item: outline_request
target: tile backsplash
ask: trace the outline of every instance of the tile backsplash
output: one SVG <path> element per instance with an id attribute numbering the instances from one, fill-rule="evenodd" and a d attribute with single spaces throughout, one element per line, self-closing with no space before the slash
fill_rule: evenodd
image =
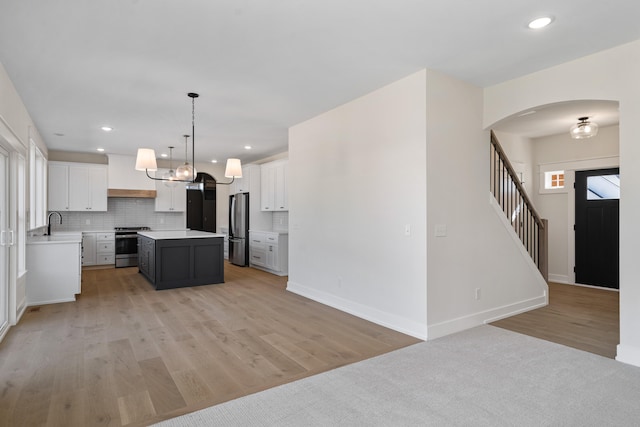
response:
<path id="1" fill-rule="evenodd" d="M 288 227 L 289 213 L 287 210 L 282 212 L 273 212 L 272 223 L 272 227 L 273 231 L 284 232 L 288 231 Z"/>
<path id="2" fill-rule="evenodd" d="M 154 230 L 167 229 L 182 229 L 186 227 L 185 212 L 155 212 L 155 200 L 143 198 L 108 198 L 108 210 L 104 212 L 62 212 L 62 224 L 57 223 L 57 217 L 52 217 L 52 231 L 78 231 L 111 230 L 115 227 L 130 226 L 147 226 Z"/>

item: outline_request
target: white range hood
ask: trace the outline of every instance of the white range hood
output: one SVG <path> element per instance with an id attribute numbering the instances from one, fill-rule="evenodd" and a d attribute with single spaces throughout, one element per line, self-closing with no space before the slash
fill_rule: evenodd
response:
<path id="1" fill-rule="evenodd" d="M 119 197 L 156 198 L 156 193 L 155 182 L 147 177 L 145 172 L 135 170 L 135 157 L 123 155 L 109 154 L 108 157 L 109 161 L 108 166 L 108 197 Z"/>

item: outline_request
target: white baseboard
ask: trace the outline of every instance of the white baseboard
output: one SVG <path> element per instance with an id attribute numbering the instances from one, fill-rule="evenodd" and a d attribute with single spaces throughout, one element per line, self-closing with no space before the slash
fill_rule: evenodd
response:
<path id="1" fill-rule="evenodd" d="M 68 302 L 72 302 L 76 301 L 75 295 L 73 298 L 67 298 L 55 300 L 41 301 L 30 301 L 27 303 L 27 307 L 34 306 L 51 304 Z"/>
<path id="2" fill-rule="evenodd" d="M 422 340 L 427 340 L 427 333 L 426 324 L 417 322 L 389 313 L 342 298 L 331 294 L 307 287 L 295 282 L 289 281 L 287 284 L 287 291 L 294 293 L 345 312 L 380 325 Z"/>
<path id="3" fill-rule="evenodd" d="M 458 318 L 428 326 L 428 334 L 429 340 L 441 337 L 495 321 L 531 310 L 546 306 L 548 303 L 548 297 L 546 293 L 544 295 L 519 302 Z"/>
<path id="4" fill-rule="evenodd" d="M 569 278 L 569 276 L 565 275 L 549 274 L 548 280 L 551 282 L 567 284 L 572 284 L 572 283 Z"/>
<path id="5" fill-rule="evenodd" d="M 617 354 L 615 360 L 624 363 L 639 367 L 640 367 L 640 348 L 621 344 L 617 345 Z"/>

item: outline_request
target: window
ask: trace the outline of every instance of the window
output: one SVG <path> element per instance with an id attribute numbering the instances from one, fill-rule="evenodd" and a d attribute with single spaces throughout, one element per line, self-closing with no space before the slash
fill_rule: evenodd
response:
<path id="1" fill-rule="evenodd" d="M 29 229 L 37 228 L 46 225 L 47 191 L 46 170 L 46 159 L 33 140 L 31 140 L 29 158 L 29 176 L 30 200 Z"/>
<path id="2" fill-rule="evenodd" d="M 599 176 L 587 176 L 587 200 L 603 200 L 620 199 L 620 180 L 619 175 L 603 175 Z"/>
<path id="3" fill-rule="evenodd" d="M 27 220 L 25 213 L 26 205 L 25 201 L 26 193 L 26 159 L 21 155 L 17 155 L 17 182 L 18 186 L 17 197 L 17 212 L 18 216 L 17 218 L 18 230 L 17 235 L 18 257 L 18 278 L 26 273 L 25 251 L 26 225 Z"/>
<path id="4" fill-rule="evenodd" d="M 545 172 L 545 189 L 564 189 L 565 177 L 564 170 L 559 171 L 551 171 Z"/>

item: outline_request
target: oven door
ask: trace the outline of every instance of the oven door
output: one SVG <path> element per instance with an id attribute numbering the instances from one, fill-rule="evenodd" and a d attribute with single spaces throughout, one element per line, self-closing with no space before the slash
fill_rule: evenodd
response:
<path id="1" fill-rule="evenodd" d="M 137 246 L 137 234 L 115 235 L 115 261 L 116 267 L 129 267 L 138 265 Z"/>

